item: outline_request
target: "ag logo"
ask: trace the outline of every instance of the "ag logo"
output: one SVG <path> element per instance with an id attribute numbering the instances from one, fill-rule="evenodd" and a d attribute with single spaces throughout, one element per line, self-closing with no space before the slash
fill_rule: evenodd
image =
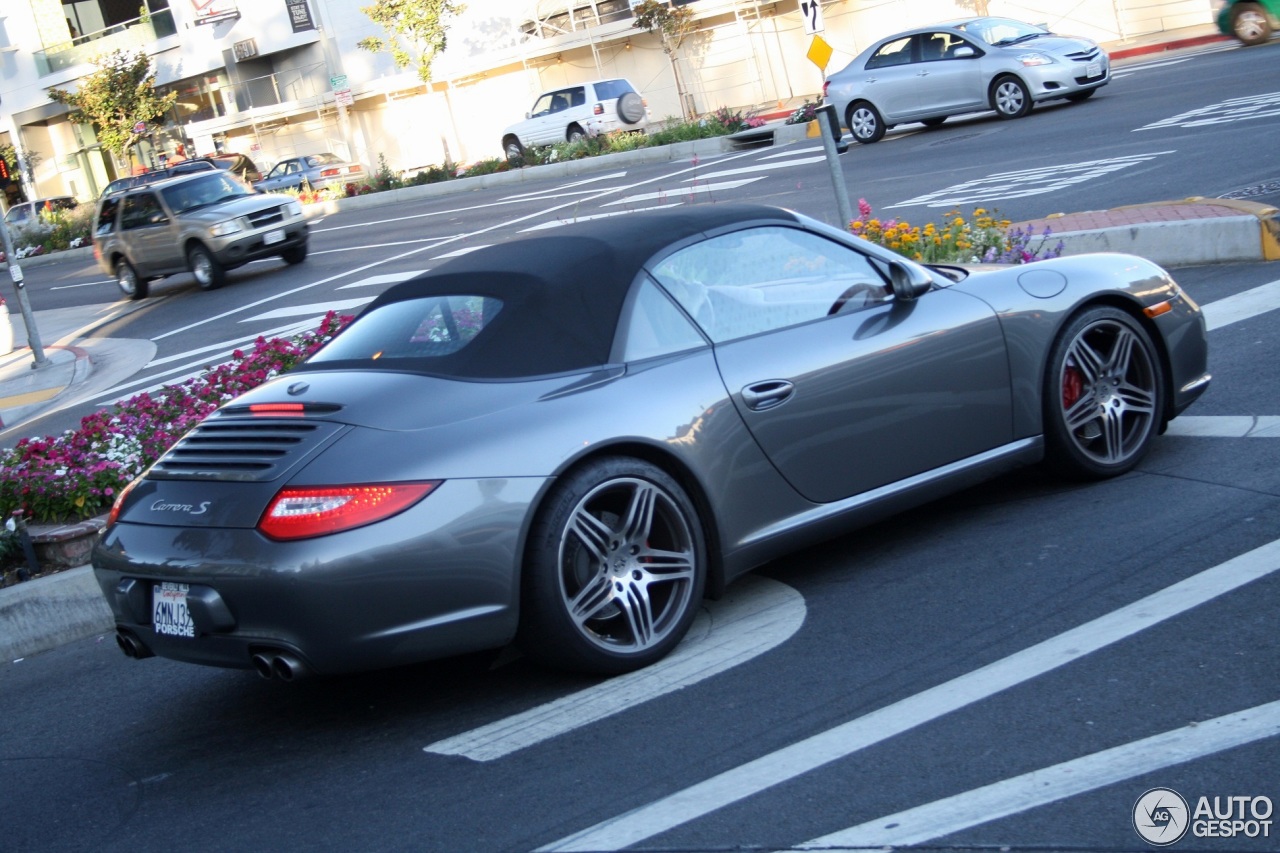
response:
<path id="1" fill-rule="evenodd" d="M 1180 840 L 1186 834 L 1189 824 L 1189 811 L 1187 801 L 1174 790 L 1166 788 L 1153 788 L 1144 793 L 1134 805 L 1132 819 L 1135 830 L 1148 843 L 1158 846 L 1168 846 Z"/>

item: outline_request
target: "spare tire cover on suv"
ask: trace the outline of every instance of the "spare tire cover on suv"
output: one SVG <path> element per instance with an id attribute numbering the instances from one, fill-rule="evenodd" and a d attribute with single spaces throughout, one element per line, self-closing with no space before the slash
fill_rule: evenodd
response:
<path id="1" fill-rule="evenodd" d="M 626 124 L 636 124 L 644 118 L 644 106 L 640 95 L 633 91 L 624 94 L 619 97 L 617 105 L 617 114 Z"/>

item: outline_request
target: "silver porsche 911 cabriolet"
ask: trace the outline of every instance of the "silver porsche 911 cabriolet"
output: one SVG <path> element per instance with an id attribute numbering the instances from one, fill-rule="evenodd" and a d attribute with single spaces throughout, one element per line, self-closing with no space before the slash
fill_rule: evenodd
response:
<path id="1" fill-rule="evenodd" d="M 1060 475 L 1102 479 L 1132 470 L 1157 436 L 1208 384 L 1205 320 L 1164 269 L 1134 256 L 1096 254 L 995 269 L 927 268 L 794 212 L 762 206 L 712 204 L 589 221 L 473 251 L 386 291 L 305 365 L 230 402 L 191 431 L 119 498 L 92 560 L 127 654 L 257 670 L 267 678 L 358 671 L 517 643 L 540 661 L 584 671 L 616 673 L 652 664 L 679 643 L 702 599 L 770 559 L 1022 465 L 1043 462 Z"/>

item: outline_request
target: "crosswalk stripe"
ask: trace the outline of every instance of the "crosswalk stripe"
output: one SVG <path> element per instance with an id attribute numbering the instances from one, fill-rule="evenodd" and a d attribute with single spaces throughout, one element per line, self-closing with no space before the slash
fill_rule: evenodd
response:
<path id="1" fill-rule="evenodd" d="M 285 317 L 290 317 L 304 315 L 317 315 L 322 316 L 329 311 L 343 311 L 360 307 L 373 300 L 375 296 L 365 296 L 360 298 L 302 305 L 286 306 L 239 320 L 242 323 L 254 322 Z"/>
<path id="2" fill-rule="evenodd" d="M 1208 328 L 1211 330 L 1223 327 L 1275 309 L 1280 307 L 1280 279 L 1213 302 L 1202 306 Z"/>
<path id="3" fill-rule="evenodd" d="M 696 195 L 702 195 L 722 190 L 735 189 L 761 179 L 760 177 L 748 179 L 706 184 L 699 184 L 687 187 L 678 187 L 655 192 L 632 195 L 610 202 L 606 202 L 603 207 L 626 204 L 635 204 L 640 202 L 657 200 L 664 201 L 673 198 L 689 198 Z"/>
<path id="4" fill-rule="evenodd" d="M 793 166 L 805 165 L 823 161 L 826 158 L 822 155 L 818 155 L 780 162 L 760 163 L 756 165 L 710 172 L 697 176 L 683 179 L 686 182 L 717 178 L 773 170 Z"/>
<path id="5" fill-rule="evenodd" d="M 1073 662 L 1280 569 L 1280 540 L 1276 540 L 1197 574 L 1096 619 L 978 669 L 756 759 L 653 802 L 559 840 L 539 850 L 572 851 L 614 850 L 625 848 L 771 788 Z"/>
<path id="6" fill-rule="evenodd" d="M 522 229 L 519 233 L 523 233 L 560 227 L 575 223 L 626 215 L 647 211 L 665 209 L 680 206 L 682 202 L 673 203 L 648 207 L 603 213 L 556 220 Z"/>
<path id="7" fill-rule="evenodd" d="M 416 270 L 372 276 L 342 286 L 337 289 L 341 290 L 381 285 L 393 284 L 408 280 L 424 273 L 427 270 Z"/>
<path id="8" fill-rule="evenodd" d="M 684 641 L 666 658 L 648 668 L 612 679 L 494 723 L 428 745 L 423 751 L 445 755 L 462 755 L 477 761 L 490 761 L 595 722 L 706 679 L 769 651 L 793 635 L 802 626 L 806 610 L 803 597 L 788 585 L 760 576 L 752 576 L 734 585 L 720 601 L 708 602 Z"/>

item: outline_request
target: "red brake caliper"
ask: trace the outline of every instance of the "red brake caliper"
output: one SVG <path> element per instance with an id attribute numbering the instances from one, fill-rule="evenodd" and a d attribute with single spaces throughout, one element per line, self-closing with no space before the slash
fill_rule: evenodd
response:
<path id="1" fill-rule="evenodd" d="M 1075 366 L 1067 365 L 1064 369 L 1062 383 L 1062 402 L 1064 411 L 1068 410 L 1082 397 L 1084 382 L 1081 372 Z"/>

